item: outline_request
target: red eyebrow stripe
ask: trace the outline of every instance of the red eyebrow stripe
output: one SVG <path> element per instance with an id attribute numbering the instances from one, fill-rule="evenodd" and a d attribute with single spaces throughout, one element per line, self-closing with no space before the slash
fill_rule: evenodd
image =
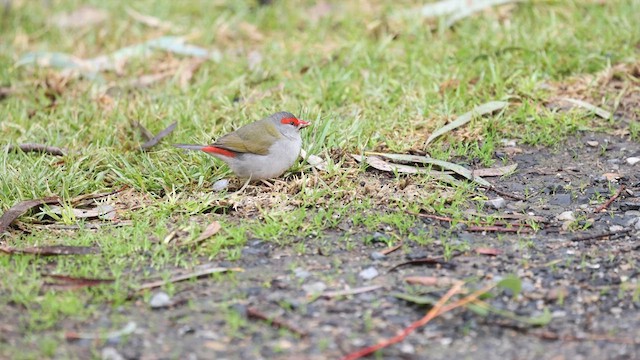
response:
<path id="1" fill-rule="evenodd" d="M 229 150 L 214 146 L 206 146 L 201 149 L 205 152 L 216 154 L 228 157 L 236 157 L 237 155 L 236 153 Z"/>
<path id="2" fill-rule="evenodd" d="M 291 122 L 293 122 L 293 125 L 298 126 L 299 124 L 299 120 L 296 118 L 285 118 L 281 119 L 281 121 L 282 124 L 287 124 Z"/>

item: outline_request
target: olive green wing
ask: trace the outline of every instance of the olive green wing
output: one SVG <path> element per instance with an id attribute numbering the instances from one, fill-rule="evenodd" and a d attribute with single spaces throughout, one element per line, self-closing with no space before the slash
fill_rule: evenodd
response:
<path id="1" fill-rule="evenodd" d="M 262 155 L 267 155 L 269 149 L 272 144 L 282 136 L 276 128 L 271 122 L 265 122 L 259 121 L 244 126 L 233 132 L 218 139 L 213 145 L 240 153 L 250 153 Z"/>

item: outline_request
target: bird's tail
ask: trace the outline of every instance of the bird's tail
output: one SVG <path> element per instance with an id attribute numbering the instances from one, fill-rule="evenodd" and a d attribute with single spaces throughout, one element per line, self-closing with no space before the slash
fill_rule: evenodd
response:
<path id="1" fill-rule="evenodd" d="M 174 147 L 190 150 L 198 150 L 203 151 L 203 149 L 207 146 L 200 145 L 182 144 L 173 144 Z"/>

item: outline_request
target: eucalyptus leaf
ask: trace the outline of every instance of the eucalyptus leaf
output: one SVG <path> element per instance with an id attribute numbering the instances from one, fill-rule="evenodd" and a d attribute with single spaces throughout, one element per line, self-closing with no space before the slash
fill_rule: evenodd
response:
<path id="1" fill-rule="evenodd" d="M 508 106 L 510 104 L 507 102 L 497 101 L 493 101 L 477 106 L 470 111 L 461 115 L 454 121 L 440 128 L 433 133 L 428 138 L 425 145 L 429 144 L 435 139 L 440 136 L 469 122 L 475 117 L 484 115 L 489 114 L 502 109 Z"/>
<path id="2" fill-rule="evenodd" d="M 403 293 L 394 292 L 390 294 L 391 296 L 413 303 L 420 305 L 433 305 L 437 303 L 438 299 L 432 296 L 426 295 L 414 295 Z"/>
<path id="3" fill-rule="evenodd" d="M 492 187 L 492 184 L 478 176 L 474 176 L 472 171 L 460 165 L 453 163 L 424 156 L 420 156 L 404 154 L 392 154 L 368 152 L 367 155 L 373 155 L 388 159 L 387 160 L 411 163 L 418 163 L 434 165 L 444 170 L 448 170 L 456 173 L 461 176 L 486 187 Z"/>

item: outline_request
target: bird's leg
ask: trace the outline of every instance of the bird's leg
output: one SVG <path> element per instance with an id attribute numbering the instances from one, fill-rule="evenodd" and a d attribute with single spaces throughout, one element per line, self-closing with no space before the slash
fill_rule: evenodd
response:
<path id="1" fill-rule="evenodd" d="M 237 191 L 235 193 L 237 194 L 243 192 L 246 188 L 251 180 L 251 175 L 246 181 L 242 187 Z"/>
<path id="2" fill-rule="evenodd" d="M 274 185 L 268 181 L 264 179 L 259 180 L 264 184 L 270 188 L 273 188 Z"/>

